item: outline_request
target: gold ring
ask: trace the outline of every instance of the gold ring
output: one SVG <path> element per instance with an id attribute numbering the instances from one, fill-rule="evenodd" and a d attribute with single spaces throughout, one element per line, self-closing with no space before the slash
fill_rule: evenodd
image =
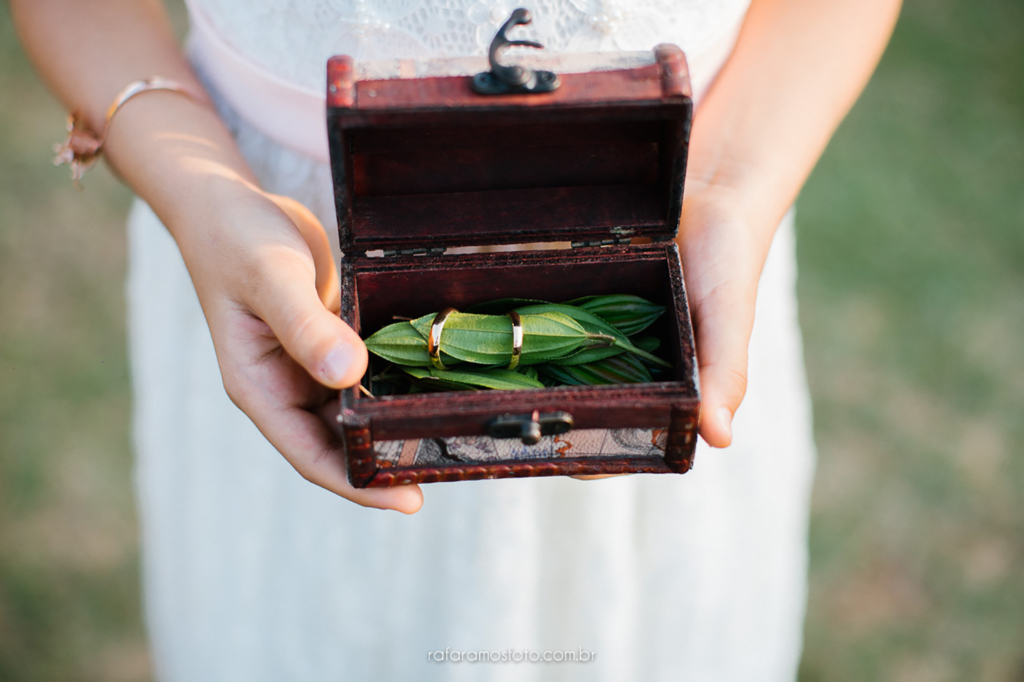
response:
<path id="1" fill-rule="evenodd" d="M 447 369 L 443 364 L 440 357 L 441 352 L 440 347 L 441 334 L 446 321 L 452 313 L 457 312 L 456 309 L 450 307 L 444 309 L 437 314 L 432 322 L 428 338 L 428 354 L 433 365 L 438 369 L 443 370 Z"/>
<path id="2" fill-rule="evenodd" d="M 518 366 L 522 352 L 523 338 L 523 329 L 520 316 L 514 309 L 507 313 L 512 322 L 513 344 L 510 361 L 507 370 L 513 370 Z"/>

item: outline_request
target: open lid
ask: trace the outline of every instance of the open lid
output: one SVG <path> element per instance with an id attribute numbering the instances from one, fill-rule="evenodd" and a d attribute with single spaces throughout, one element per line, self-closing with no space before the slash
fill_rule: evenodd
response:
<path id="1" fill-rule="evenodd" d="M 551 68 L 561 85 L 551 92 L 489 95 L 473 91 L 473 74 L 488 71 L 486 58 L 356 63 L 349 56 L 335 56 L 328 61 L 327 121 L 342 252 L 352 256 L 374 250 L 415 251 L 464 246 L 546 242 L 596 242 L 646 236 L 657 240 L 673 238 L 679 222 L 692 109 L 690 83 L 684 54 L 676 45 L 659 45 L 650 53 L 543 56 L 519 61 L 525 66 Z"/>

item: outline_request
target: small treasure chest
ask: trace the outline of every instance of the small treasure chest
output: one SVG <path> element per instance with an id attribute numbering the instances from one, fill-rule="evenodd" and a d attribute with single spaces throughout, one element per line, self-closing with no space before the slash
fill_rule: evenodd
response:
<path id="1" fill-rule="evenodd" d="M 480 59 L 360 64 L 343 55 L 328 62 L 328 130 L 342 252 L 342 318 L 364 338 L 398 318 L 416 318 L 451 306 L 459 310 L 489 301 L 510 298 L 562 302 L 593 295 L 632 293 L 668 308 L 650 330 L 661 339 L 660 356 L 673 365 L 652 383 L 446 392 L 372 396 L 370 379 L 382 362 L 373 357 L 362 387 L 341 391 L 335 423 L 344 445 L 351 482 L 358 487 L 505 477 L 634 473 L 685 473 L 693 464 L 699 404 L 694 345 L 679 256 L 673 240 L 680 216 L 692 106 L 686 60 L 677 46 L 659 45 L 650 53 L 545 56 L 502 67 L 497 58 L 507 28 L 529 18 L 514 14 L 492 45 L 490 62 Z M 500 245 L 529 245 L 527 250 Z"/>

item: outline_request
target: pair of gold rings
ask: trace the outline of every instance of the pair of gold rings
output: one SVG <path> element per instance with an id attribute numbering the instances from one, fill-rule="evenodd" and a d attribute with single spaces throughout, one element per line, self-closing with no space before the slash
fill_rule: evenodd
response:
<path id="1" fill-rule="evenodd" d="M 459 311 L 450 307 L 442 310 L 435 317 L 432 323 L 428 337 L 428 354 L 433 365 L 438 369 L 443 370 L 447 369 L 441 361 L 441 349 L 440 344 L 441 336 L 445 323 L 450 315 Z M 507 313 L 512 323 L 513 345 L 508 370 L 513 370 L 518 366 L 521 356 L 524 335 L 520 315 L 514 310 Z"/>

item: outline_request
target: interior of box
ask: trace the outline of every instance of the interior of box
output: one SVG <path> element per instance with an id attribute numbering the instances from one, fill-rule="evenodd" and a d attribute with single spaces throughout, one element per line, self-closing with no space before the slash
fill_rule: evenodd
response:
<path id="1" fill-rule="evenodd" d="M 508 234 L 537 235 L 536 241 L 550 241 L 551 234 L 620 228 L 633 235 L 675 232 L 666 222 L 672 162 L 677 149 L 679 123 L 677 118 L 586 120 L 489 124 L 484 116 L 477 124 L 357 128 L 347 132 L 352 200 L 352 230 L 358 242 L 400 247 L 402 241 L 430 239 L 447 245 L 501 243 Z"/>
<path id="2" fill-rule="evenodd" d="M 692 363 L 683 354 L 680 329 L 689 323 L 677 316 L 674 300 L 682 300 L 682 291 L 677 290 L 669 271 L 671 264 L 668 258 L 630 257 L 628 247 L 612 254 L 581 259 L 571 250 L 559 251 L 565 258 L 547 258 L 540 262 L 517 258 L 516 253 L 481 256 L 447 256 L 433 259 L 429 267 L 417 268 L 416 258 L 406 259 L 409 265 L 398 269 L 373 267 L 375 259 L 362 259 L 366 267 L 355 267 L 356 330 L 364 338 L 394 321 L 394 316 L 415 318 L 449 306 L 462 310 L 472 305 L 503 298 L 525 298 L 561 302 L 589 295 L 618 294 L 638 295 L 666 307 L 666 313 L 644 333 L 655 334 L 663 342 L 656 354 L 672 363 L 673 369 L 656 375 L 657 381 L 677 381 L 693 388 Z M 385 364 L 378 359 L 367 376 Z M 666 251 L 666 247 L 653 245 L 647 249 Z M 587 249 L 592 252 L 609 251 L 605 249 Z"/>

